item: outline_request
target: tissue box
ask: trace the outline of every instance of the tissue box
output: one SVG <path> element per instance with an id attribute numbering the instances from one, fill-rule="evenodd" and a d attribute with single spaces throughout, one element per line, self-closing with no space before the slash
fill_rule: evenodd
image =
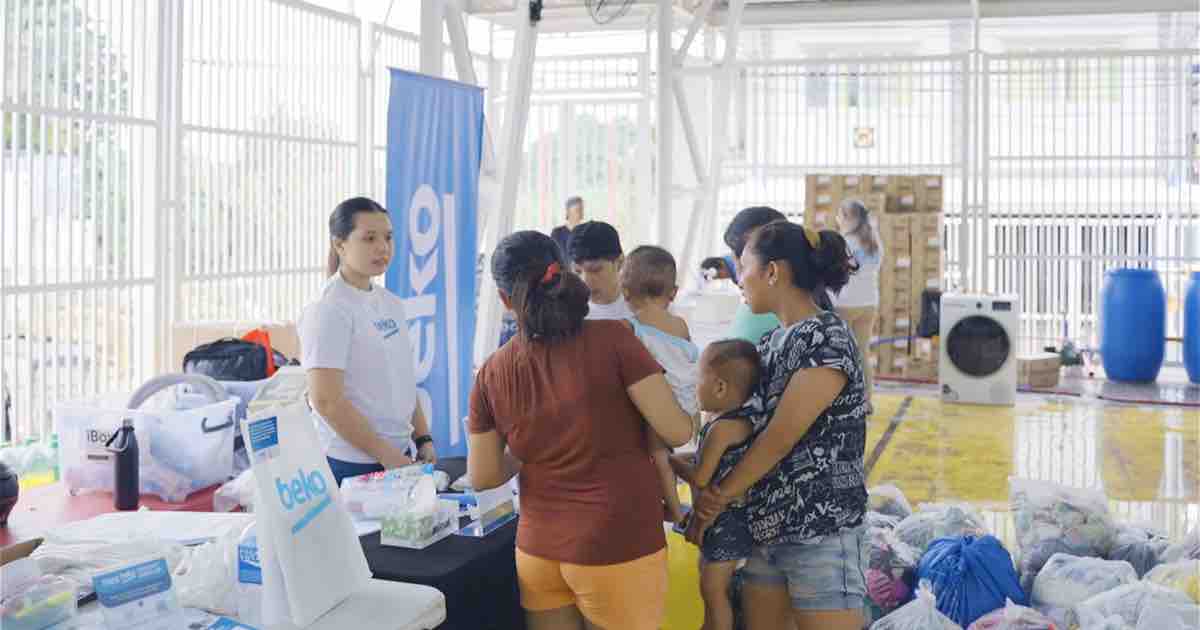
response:
<path id="1" fill-rule="evenodd" d="M 381 524 L 381 545 L 418 550 L 423 549 L 453 534 L 458 528 L 458 505 L 457 501 L 438 500 L 434 510 L 403 510 L 384 517 Z"/>

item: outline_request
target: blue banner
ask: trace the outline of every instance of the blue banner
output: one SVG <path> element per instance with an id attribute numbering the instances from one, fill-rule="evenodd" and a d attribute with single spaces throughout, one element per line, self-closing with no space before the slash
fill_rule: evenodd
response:
<path id="1" fill-rule="evenodd" d="M 408 330 L 414 354 L 419 402 L 427 413 L 440 456 L 466 455 L 465 417 L 471 384 L 476 310 L 475 275 L 477 252 L 477 206 L 484 119 L 482 90 L 474 86 L 392 69 L 388 115 L 387 170 L 387 203 L 395 231 L 395 255 L 386 276 L 386 287 L 405 300 Z"/>

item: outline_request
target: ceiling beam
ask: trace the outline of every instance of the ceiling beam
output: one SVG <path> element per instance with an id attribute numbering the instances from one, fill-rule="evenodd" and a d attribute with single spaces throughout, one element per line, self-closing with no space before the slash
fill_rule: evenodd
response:
<path id="1" fill-rule="evenodd" d="M 970 19 L 974 17 L 971 5 L 959 0 L 937 0 L 906 2 L 887 2 L 875 0 L 836 0 L 831 2 L 771 2 L 747 4 L 742 20 L 744 26 L 762 26 L 830 22 L 887 21 L 953 19 Z M 1026 17 L 1174 12 L 1196 12 L 1196 0 L 980 0 L 979 18 Z M 710 21 L 713 25 L 724 25 L 729 11 L 722 7 L 713 11 Z"/>

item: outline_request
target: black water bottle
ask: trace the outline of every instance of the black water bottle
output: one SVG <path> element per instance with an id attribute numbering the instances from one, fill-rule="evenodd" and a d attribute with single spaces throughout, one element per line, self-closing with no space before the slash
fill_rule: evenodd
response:
<path id="1" fill-rule="evenodd" d="M 138 447 L 132 419 L 125 419 L 121 427 L 106 443 L 106 449 L 114 455 L 114 505 L 117 510 L 134 510 L 138 508 L 140 495 L 139 486 L 139 458 Z"/>

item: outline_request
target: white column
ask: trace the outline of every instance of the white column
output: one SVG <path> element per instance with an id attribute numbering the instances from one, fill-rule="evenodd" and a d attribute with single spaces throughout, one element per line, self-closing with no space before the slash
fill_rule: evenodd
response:
<path id="1" fill-rule="evenodd" d="M 420 69 L 423 74 L 439 77 L 443 76 L 443 61 L 444 57 L 443 30 L 444 0 L 421 0 L 420 47 Z"/>
<path id="2" fill-rule="evenodd" d="M 673 0 L 658 0 L 657 10 L 657 89 L 656 93 L 657 133 L 657 202 L 656 239 L 659 244 L 669 250 L 673 250 L 671 239 L 671 220 L 673 201 L 673 186 L 674 113 L 672 105 L 674 86 L 672 79 L 674 72 L 674 49 L 672 43 L 673 17 Z"/>
<path id="3" fill-rule="evenodd" d="M 700 262 L 709 252 L 714 236 L 718 219 L 718 206 L 723 161 L 728 143 L 728 120 L 734 82 L 737 70 L 737 51 L 745 0 L 730 0 L 725 28 L 725 49 L 720 68 L 713 76 L 712 107 L 710 125 L 712 131 L 709 155 L 709 166 L 703 203 L 696 206 L 703 212 L 694 212 L 688 227 L 688 235 L 681 258 L 682 268 L 689 271 L 683 277 L 691 278 L 690 270 L 697 268 Z"/>
<path id="4" fill-rule="evenodd" d="M 491 251 L 498 240 L 512 231 L 523 152 L 523 142 L 530 104 L 533 68 L 536 53 L 537 25 L 530 21 L 528 3 L 517 2 L 515 32 L 512 57 L 510 63 L 504 109 L 504 123 L 500 147 L 501 183 L 499 204 L 487 220 L 489 228 L 480 243 L 481 251 L 485 253 L 480 289 L 475 354 L 475 362 L 478 366 L 498 345 L 501 323 L 502 310 L 490 272 Z"/>

